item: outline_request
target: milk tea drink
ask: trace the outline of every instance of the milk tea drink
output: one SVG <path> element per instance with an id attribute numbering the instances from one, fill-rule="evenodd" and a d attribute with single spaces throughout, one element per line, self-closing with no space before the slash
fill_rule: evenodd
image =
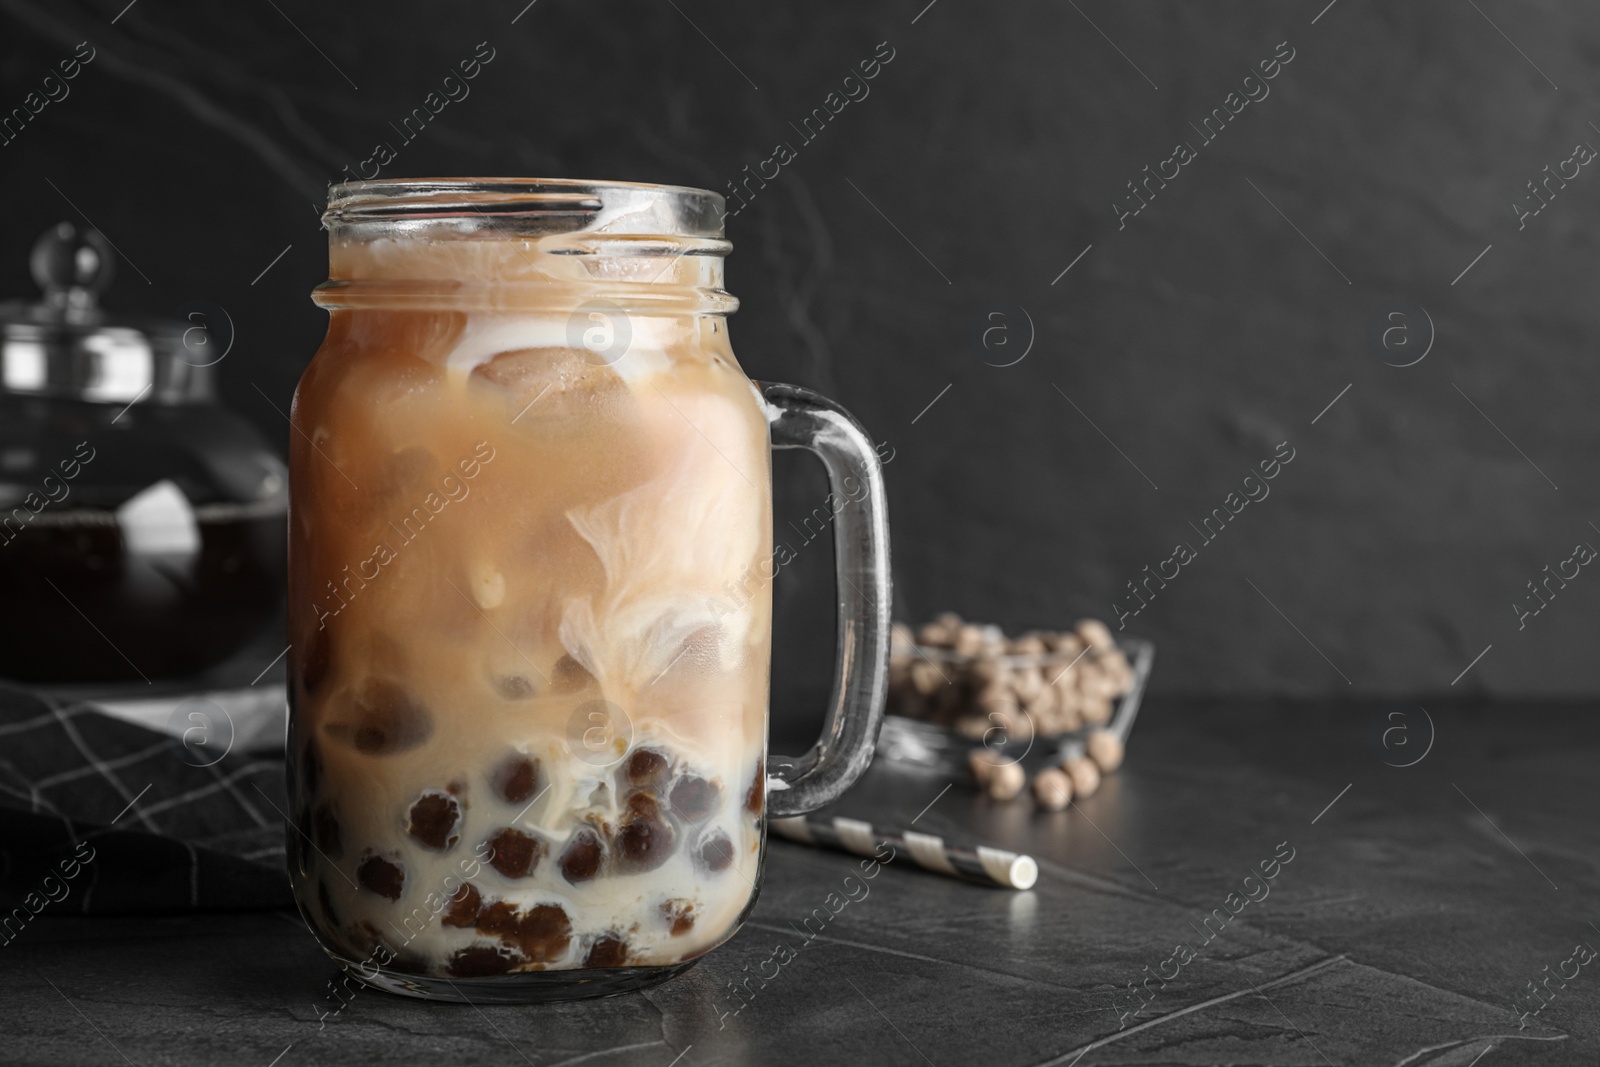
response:
<path id="1" fill-rule="evenodd" d="M 478 233 L 465 240 L 335 239 L 331 277 L 361 281 L 333 295 L 329 335 L 302 379 L 293 408 L 291 537 L 291 870 L 299 907 L 326 947 L 348 962 L 370 959 L 404 975 L 464 978 L 532 971 L 674 965 L 706 951 L 735 930 L 759 879 L 771 622 L 770 586 L 749 579 L 767 566 L 772 546 L 767 420 L 728 343 L 725 320 L 663 302 L 645 312 L 583 308 L 593 275 L 536 241 Z M 705 263 L 648 260 L 648 272 L 702 285 Z M 447 277 L 472 299 L 404 298 Z"/>

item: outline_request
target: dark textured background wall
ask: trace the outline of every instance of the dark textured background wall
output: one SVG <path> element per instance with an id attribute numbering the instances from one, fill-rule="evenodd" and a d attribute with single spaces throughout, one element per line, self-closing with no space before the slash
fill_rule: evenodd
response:
<path id="1" fill-rule="evenodd" d="M 108 303 L 124 311 L 169 312 L 196 298 L 228 308 L 239 340 L 221 368 L 225 397 L 280 444 L 290 431 L 261 395 L 284 407 L 326 321 L 306 296 L 326 270 L 317 214 L 327 183 L 389 141 L 399 152 L 383 176 L 514 174 L 656 180 L 722 189 L 786 140 L 798 154 L 731 222 L 735 344 L 751 376 L 805 383 L 838 398 L 896 453 L 889 472 L 900 615 L 920 619 L 945 608 L 1019 628 L 1134 607 L 1124 585 L 1189 541 L 1198 554 L 1127 626 L 1158 641 L 1160 692 L 1593 694 L 1600 579 L 1585 569 L 1522 629 L 1513 608 L 1529 581 L 1600 538 L 1594 471 L 1600 377 L 1589 348 L 1600 318 L 1592 293 L 1600 174 L 1570 159 L 1578 142 L 1599 145 L 1600 8 L 1574 2 L 1024 3 L 809 4 L 499 2 L 443 5 L 0 0 L 0 108 L 11 110 L 86 39 L 96 58 L 1 151 L 0 293 L 27 293 L 25 249 L 55 219 L 91 218 L 125 256 Z M 781 699 L 813 697 L 831 656 L 828 548 L 810 547 L 779 577 Z M 409 145 L 392 128 L 482 42 L 495 51 L 464 100 L 451 104 Z M 1210 545 L 1191 530 L 1285 440 L 1295 457 Z M 895 57 L 811 144 L 792 129 L 883 42 Z M 1284 42 L 1294 56 L 1210 144 L 1194 128 Z M 1138 214 L 1118 220 L 1129 183 L 1183 142 L 1196 153 Z M 822 478 L 802 460 L 783 457 L 780 527 L 823 501 Z M 1579 171 L 1535 217 L 1527 184 L 1547 166 Z M 1374 344 L 1373 321 L 1409 330 Z"/>

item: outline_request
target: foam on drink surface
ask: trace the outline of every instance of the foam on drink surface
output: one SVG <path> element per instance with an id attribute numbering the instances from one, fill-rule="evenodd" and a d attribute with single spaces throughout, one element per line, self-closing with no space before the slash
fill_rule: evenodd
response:
<path id="1" fill-rule="evenodd" d="M 610 364 L 568 344 L 567 315 L 545 313 L 336 311 L 327 342 L 302 381 L 295 405 L 291 555 L 293 881 L 302 911 L 329 947 L 358 960 L 380 945 L 395 953 L 394 970 L 470 977 L 524 970 L 671 964 L 702 953 L 730 935 L 752 897 L 759 870 L 771 608 L 769 590 L 751 585 L 771 551 L 767 428 L 752 387 L 734 361 L 723 329 L 694 316 L 633 316 L 630 348 Z"/>

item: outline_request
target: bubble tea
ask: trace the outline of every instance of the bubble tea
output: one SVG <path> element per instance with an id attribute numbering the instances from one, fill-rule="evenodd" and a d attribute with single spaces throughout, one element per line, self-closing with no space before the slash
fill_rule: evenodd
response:
<path id="1" fill-rule="evenodd" d="M 438 983 L 575 971 L 606 988 L 604 974 L 679 967 L 730 936 L 753 901 L 761 869 L 773 562 L 768 408 L 728 346 L 720 235 L 662 214 L 661 187 L 606 187 L 588 200 L 558 185 L 559 205 L 499 193 L 499 212 L 458 191 L 451 216 L 423 182 L 403 186 L 421 204 L 411 228 L 362 214 L 367 202 L 391 211 L 387 182 L 337 188 L 329 214 L 331 277 L 317 298 L 332 314 L 327 338 L 300 381 L 293 410 L 290 546 L 292 880 L 301 912 L 332 956 L 395 991 L 427 991 Z"/>

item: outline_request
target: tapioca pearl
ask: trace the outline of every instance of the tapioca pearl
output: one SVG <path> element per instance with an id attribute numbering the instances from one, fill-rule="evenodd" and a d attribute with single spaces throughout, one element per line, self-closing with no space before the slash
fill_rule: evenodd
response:
<path id="1" fill-rule="evenodd" d="M 534 871 L 545 850 L 543 841 L 514 828 L 504 828 L 494 835 L 487 842 L 490 852 L 488 863 L 508 878 L 525 878 Z"/>
<path id="2" fill-rule="evenodd" d="M 568 882 L 576 885 L 594 878 L 600 872 L 604 859 L 604 847 L 599 835 L 592 829 L 584 828 L 575 832 L 562 854 L 559 863 L 562 874 Z"/>
<path id="3" fill-rule="evenodd" d="M 616 837 L 616 848 L 622 868 L 633 871 L 648 871 L 658 868 L 670 858 L 676 845 L 677 834 L 673 827 L 655 812 L 653 805 L 639 805 L 650 809 L 631 814 L 625 819 Z"/>
<path id="4" fill-rule="evenodd" d="M 481 909 L 477 923 L 477 931 L 501 938 L 503 944 L 518 949 L 529 962 L 548 963 L 564 955 L 569 945 L 572 933 L 570 921 L 563 908 L 554 904 L 540 904 L 521 911 L 508 901 L 497 901 Z"/>
<path id="5" fill-rule="evenodd" d="M 535 693 L 535 687 L 529 679 L 520 675 L 494 676 L 492 683 L 497 695 L 508 701 L 520 701 L 532 698 Z"/>
<path id="6" fill-rule="evenodd" d="M 614 932 L 596 939 L 590 948 L 584 963 L 585 967 L 620 967 L 627 963 L 630 952 L 628 942 Z"/>
<path id="7" fill-rule="evenodd" d="M 568 949 L 572 934 L 571 923 L 564 909 L 557 905 L 536 905 L 524 914 L 519 925 L 519 944 L 525 956 L 533 962 L 552 962 L 564 956 Z"/>
<path id="8" fill-rule="evenodd" d="M 327 735 L 367 755 L 386 756 L 405 752 L 419 747 L 431 737 L 434 729 L 433 718 L 425 706 L 398 684 L 380 679 L 370 679 L 346 707 L 335 712 L 335 718 L 323 728 Z"/>
<path id="9" fill-rule="evenodd" d="M 471 928 L 477 924 L 482 905 L 481 893 L 473 883 L 464 883 L 450 898 L 447 906 L 440 916 L 442 925 L 460 928 Z"/>
<path id="10" fill-rule="evenodd" d="M 708 871 L 717 872 L 725 870 L 732 865 L 735 855 L 734 847 L 728 835 L 722 829 L 714 829 L 703 835 L 699 849 L 700 862 Z"/>
<path id="11" fill-rule="evenodd" d="M 540 785 L 540 766 L 537 760 L 521 754 L 513 754 L 501 762 L 493 774 L 492 783 L 496 792 L 509 803 L 520 804 L 535 796 Z"/>
<path id="12" fill-rule="evenodd" d="M 403 890 L 405 881 L 404 865 L 369 852 L 357 868 L 357 880 L 363 888 L 393 901 L 398 900 Z"/>
<path id="13" fill-rule="evenodd" d="M 508 901 L 499 900 L 483 904 L 480 908 L 475 920 L 475 925 L 479 932 L 509 937 L 515 933 L 518 915 L 516 905 Z"/>
<path id="14" fill-rule="evenodd" d="M 639 748 L 634 751 L 626 764 L 626 777 L 629 784 L 637 788 L 646 789 L 656 788 L 664 781 L 670 771 L 670 763 L 667 755 L 658 750 L 649 748 Z"/>
<path id="15" fill-rule="evenodd" d="M 755 772 L 745 799 L 745 808 L 748 813 L 758 817 L 762 814 L 764 808 L 765 784 L 764 760 L 758 759 L 755 768 Z"/>
<path id="16" fill-rule="evenodd" d="M 682 899 L 670 899 L 661 904 L 660 913 L 668 925 L 673 936 L 680 936 L 690 931 L 694 927 L 695 918 L 693 902 Z"/>
<path id="17" fill-rule="evenodd" d="M 430 848 L 442 851 L 454 846 L 459 839 L 458 827 L 461 820 L 461 806 L 459 801 L 447 792 L 431 789 L 414 802 L 410 810 L 408 832 L 413 839 Z"/>
<path id="18" fill-rule="evenodd" d="M 594 683 L 594 677 L 586 668 L 569 654 L 564 654 L 554 664 L 551 681 L 554 692 L 561 694 L 573 693 L 583 689 Z"/>
<path id="19" fill-rule="evenodd" d="M 451 956 L 445 968 L 447 973 L 454 977 L 484 977 L 505 974 L 520 962 L 516 955 L 504 947 L 489 945 L 474 945 L 459 950 Z"/>
<path id="20" fill-rule="evenodd" d="M 670 806 L 682 818 L 697 822 L 712 814 L 720 804 L 721 790 L 715 783 L 695 775 L 686 775 L 673 786 L 670 795 Z"/>

